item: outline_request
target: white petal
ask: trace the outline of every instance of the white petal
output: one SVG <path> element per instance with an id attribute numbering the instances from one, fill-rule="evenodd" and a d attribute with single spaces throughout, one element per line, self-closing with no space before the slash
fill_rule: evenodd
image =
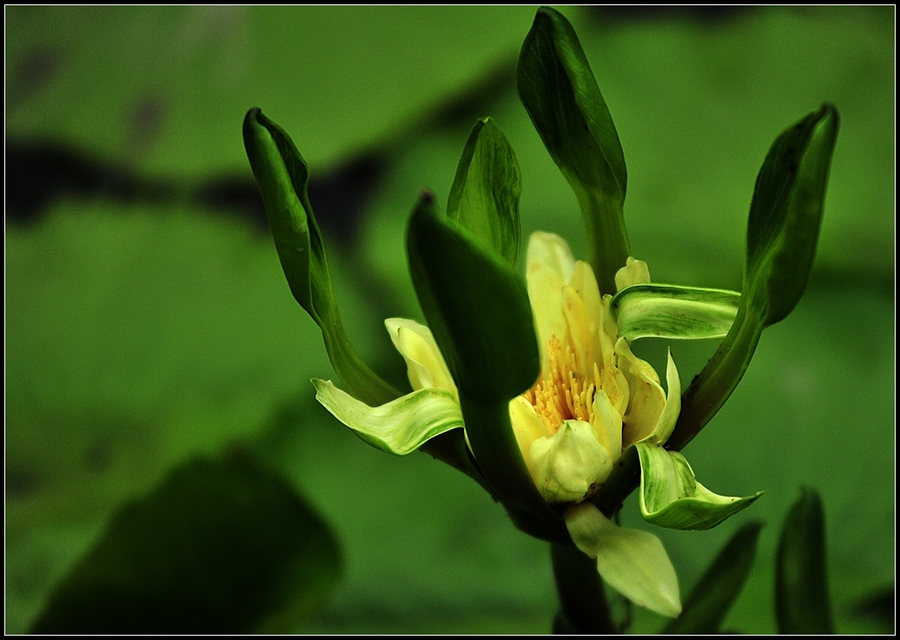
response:
<path id="1" fill-rule="evenodd" d="M 568 508 L 563 514 L 570 536 L 578 548 L 590 557 L 597 559 L 598 571 L 604 580 L 629 599 L 637 604 L 669 617 L 677 617 L 681 612 L 679 588 L 675 571 L 659 539 L 648 532 L 620 527 L 611 522 L 589 501 Z"/>
<path id="2" fill-rule="evenodd" d="M 429 328 L 414 321 L 401 318 L 390 318 L 385 320 L 385 325 L 396 348 L 404 358 L 407 364 L 407 371 L 411 386 L 415 390 L 435 387 L 450 390 L 456 395 L 456 386 L 450 374 L 449 370 Z"/>
<path id="3" fill-rule="evenodd" d="M 418 390 L 378 407 L 371 407 L 336 388 L 331 381 L 312 379 L 316 392 L 316 399 L 341 422 L 352 429 L 358 436 L 371 445 L 384 451 L 398 455 L 405 455 L 417 449 L 428 440 L 444 432 L 464 426 L 461 409 L 458 401 L 450 390 L 434 388 Z"/>

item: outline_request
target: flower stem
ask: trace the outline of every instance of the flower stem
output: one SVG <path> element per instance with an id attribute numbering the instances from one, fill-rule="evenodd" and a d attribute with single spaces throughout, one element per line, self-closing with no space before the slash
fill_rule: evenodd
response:
<path id="1" fill-rule="evenodd" d="M 697 435 L 723 405 L 737 386 L 747 369 L 760 338 L 764 326 L 758 315 L 743 301 L 731 329 L 703 370 L 696 376 L 682 397 L 682 408 L 674 430 L 665 446 L 670 451 L 680 451 Z"/>
<path id="2" fill-rule="evenodd" d="M 561 610 L 554 624 L 554 631 L 568 633 L 596 633 L 609 634 L 618 632 L 612 619 L 604 591 L 602 581 L 596 567 L 596 561 L 589 557 L 572 545 L 551 543 L 551 553 L 554 575 L 561 606 Z"/>

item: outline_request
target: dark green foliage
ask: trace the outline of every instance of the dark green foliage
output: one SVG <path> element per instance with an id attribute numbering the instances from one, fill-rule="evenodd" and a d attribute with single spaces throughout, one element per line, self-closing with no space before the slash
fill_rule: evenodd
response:
<path id="1" fill-rule="evenodd" d="M 176 469 L 153 493 L 120 508 L 99 540 L 59 584 L 30 630 L 34 633 L 92 634 L 239 633 L 294 630 L 331 592 L 340 574 L 342 561 L 338 545 L 328 526 L 282 478 L 246 462 L 195 460 Z"/>

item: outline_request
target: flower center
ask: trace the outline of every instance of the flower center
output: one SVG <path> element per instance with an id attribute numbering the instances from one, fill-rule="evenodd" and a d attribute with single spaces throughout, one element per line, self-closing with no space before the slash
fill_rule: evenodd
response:
<path id="1" fill-rule="evenodd" d="M 566 420 L 576 420 L 590 422 L 596 385 L 588 381 L 583 373 L 570 343 L 562 344 L 554 334 L 548 343 L 549 366 L 543 377 L 529 390 L 524 393 L 523 397 L 530 402 L 551 433 L 556 433 Z"/>

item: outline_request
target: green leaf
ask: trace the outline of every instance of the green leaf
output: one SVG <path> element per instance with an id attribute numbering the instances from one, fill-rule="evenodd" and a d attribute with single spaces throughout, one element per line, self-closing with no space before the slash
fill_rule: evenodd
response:
<path id="1" fill-rule="evenodd" d="M 776 566 L 775 604 L 779 633 L 804 634 L 834 634 L 827 574 L 824 510 L 820 496 L 814 489 L 803 488 L 800 497 L 791 508 L 784 523 L 777 553 Z"/>
<path id="2" fill-rule="evenodd" d="M 317 391 L 316 398 L 328 411 L 370 445 L 389 453 L 397 455 L 406 455 L 416 450 L 429 440 L 452 429 L 464 427 L 460 404 L 452 391 L 438 388 L 420 389 L 383 405 L 371 407 L 336 388 L 330 381 L 314 379 L 313 383 Z"/>
<path id="3" fill-rule="evenodd" d="M 152 493 L 119 509 L 99 541 L 64 578 L 33 625 L 31 633 L 92 634 L 161 634 L 281 632 L 293 631 L 321 605 L 336 585 L 342 562 L 338 545 L 327 524 L 279 477 L 245 462 L 216 462 L 197 460 L 179 467 Z"/>
<path id="4" fill-rule="evenodd" d="M 307 193 L 309 175 L 307 165 L 291 139 L 279 126 L 264 116 L 257 107 L 247 113 L 243 126 L 243 136 L 247 154 L 264 202 L 269 223 L 281 264 L 294 297 L 321 328 L 326 348 L 335 371 L 353 395 L 370 404 L 377 405 L 397 398 L 400 394 L 365 365 L 351 345 L 343 328 L 334 295 L 323 242 Z"/>
<path id="5" fill-rule="evenodd" d="M 539 353 L 525 284 L 507 264 L 488 251 L 463 228 L 453 226 L 436 213 L 433 196 L 427 192 L 420 199 L 410 219 L 407 246 L 412 279 L 421 307 L 458 389 L 468 441 L 472 452 L 495 497 L 507 508 L 518 526 L 539 537 L 568 541 L 562 521 L 539 494 L 525 465 L 509 420 L 509 401 L 532 386 L 539 374 Z"/>
<path id="6" fill-rule="evenodd" d="M 615 272 L 625 265 L 630 252 L 623 210 L 627 179 L 624 155 L 613 121 L 574 29 L 565 17 L 553 9 L 543 7 L 538 10 L 532 27 L 523 44 L 517 68 L 517 86 L 520 97 L 548 151 L 576 194 L 586 228 L 589 260 L 602 293 L 615 294 Z"/>
<path id="7" fill-rule="evenodd" d="M 685 458 L 679 453 L 667 451 L 661 446 L 650 443 L 636 443 L 636 447 L 640 458 L 641 469 L 640 496 L 640 508 L 642 516 L 648 522 L 666 528 L 703 530 L 712 528 L 731 516 L 747 507 L 761 496 L 763 492 L 740 498 L 714 494 L 698 482 L 692 469 Z"/>
<path id="8" fill-rule="evenodd" d="M 793 310 L 805 288 L 814 256 L 822 217 L 829 169 L 838 130 L 838 114 L 834 106 L 827 103 L 779 136 L 768 153 L 758 176 L 749 217 L 742 297 L 735 321 L 716 352 L 684 394 L 681 415 L 667 447 L 679 451 L 706 425 L 733 392 L 748 367 L 764 328 L 781 320 Z"/>
<path id="9" fill-rule="evenodd" d="M 690 596 L 684 604 L 682 614 L 665 628 L 664 633 L 675 634 L 713 634 L 719 632 L 721 624 L 731 607 L 738 597 L 751 571 L 754 562 L 759 534 L 763 526 L 762 522 L 750 522 L 741 527 L 728 542 L 701 578 Z"/>
<path id="10" fill-rule="evenodd" d="M 722 338 L 727 334 L 736 316 L 740 298 L 740 293 L 725 290 L 650 283 L 632 285 L 618 292 L 612 300 L 611 307 L 616 319 L 619 335 L 631 342 L 640 338 L 650 337 L 676 339 L 699 339 Z"/>
<path id="11" fill-rule="evenodd" d="M 514 151 L 506 138 L 491 118 L 482 118 L 477 121 L 468 139 L 459 163 L 448 201 L 447 215 L 482 241 L 511 266 L 515 266 L 520 242 L 519 199 L 521 192 L 521 175 Z"/>

